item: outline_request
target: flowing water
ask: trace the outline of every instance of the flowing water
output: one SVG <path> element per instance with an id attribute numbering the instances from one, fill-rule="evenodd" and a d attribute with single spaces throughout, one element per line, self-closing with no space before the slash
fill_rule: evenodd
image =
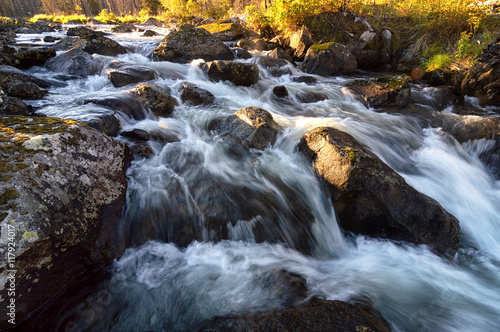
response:
<path id="1" fill-rule="evenodd" d="M 310 294 L 330 299 L 370 301 L 396 331 L 499 331 L 500 324 L 500 183 L 479 159 L 479 153 L 492 143 L 487 141 L 460 144 L 438 128 L 422 127 L 417 118 L 394 114 L 378 113 L 364 106 L 341 86 L 353 77 L 318 78 L 317 85 L 293 82 L 300 73 L 292 66 L 290 75 L 275 77 L 260 67 L 261 80 L 252 87 L 237 87 L 227 82 L 211 83 L 195 62 L 187 65 L 151 61 L 148 57 L 162 37 L 144 38 L 132 33 L 111 36 L 130 49 L 128 54 L 117 56 L 119 60 L 148 66 L 157 72 L 156 84 L 170 89 L 178 99 L 178 88 L 186 80 L 214 93 L 217 102 L 209 106 L 178 106 L 171 117 L 158 119 L 148 113 L 146 120 L 138 121 L 116 113 L 124 129 L 169 129 L 180 141 L 163 145 L 158 142 L 149 142 L 155 153 L 151 157 L 134 161 L 128 172 L 129 185 L 127 204 L 118 231 L 127 250 L 110 268 L 110 276 L 75 305 L 66 307 L 56 322 L 57 329 L 63 331 L 184 331 L 211 317 L 252 312 L 282 307 L 286 300 L 277 271 L 287 271 L 304 277 Z M 460 250 L 452 260 L 446 260 L 432 253 L 427 247 L 344 234 L 338 227 L 333 207 L 324 189 L 295 145 L 305 133 L 319 126 L 331 126 L 350 133 L 406 179 L 411 186 L 435 199 L 459 220 L 462 229 Z M 64 82 L 57 80 L 56 74 L 35 67 L 31 73 L 55 82 L 46 98 L 32 103 L 47 115 L 83 120 L 114 111 L 98 105 L 82 103 L 87 98 L 118 95 L 132 87 L 114 88 L 104 74 Z M 219 137 L 206 131 L 209 121 L 248 106 L 256 106 L 268 110 L 283 129 L 275 145 L 263 151 L 238 152 L 229 150 Z M 322 92 L 329 100 L 308 104 L 300 104 L 295 97 L 298 91 Z M 291 97 L 287 103 L 272 97 L 271 90 L 275 85 L 286 85 Z M 467 121 L 448 108 L 446 116 L 461 121 Z M 432 94 L 424 89 L 417 92 L 432 102 Z M 113 57 L 96 56 L 105 64 Z M 271 220 L 273 226 L 262 226 Z"/>

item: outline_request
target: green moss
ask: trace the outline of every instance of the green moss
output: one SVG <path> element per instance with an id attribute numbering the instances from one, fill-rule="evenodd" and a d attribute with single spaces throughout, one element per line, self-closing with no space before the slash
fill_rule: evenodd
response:
<path id="1" fill-rule="evenodd" d="M 8 203 L 13 200 L 17 199 L 18 198 L 18 194 L 16 190 L 17 189 L 11 188 L 7 189 L 6 190 L 1 196 L 0 194 L 0 205 L 4 205 Z"/>
<path id="2" fill-rule="evenodd" d="M 328 42 L 330 43 L 316 44 L 315 44 L 310 47 L 313 51 L 318 52 L 322 50 L 326 50 L 335 42 Z"/>
<path id="3" fill-rule="evenodd" d="M 375 79 L 376 82 L 384 84 L 383 89 L 387 89 L 388 90 L 390 89 L 399 90 L 406 86 L 410 81 L 411 79 L 409 76 L 405 75 L 401 75 L 399 76 L 383 76 Z"/>
<path id="4" fill-rule="evenodd" d="M 342 152 L 346 153 L 348 156 L 349 163 L 352 165 L 355 165 L 357 161 L 356 154 L 359 150 L 350 148 L 346 148 L 342 149 Z"/>
<path id="5" fill-rule="evenodd" d="M 0 221 L 3 221 L 8 215 L 8 213 L 0 213 Z"/>

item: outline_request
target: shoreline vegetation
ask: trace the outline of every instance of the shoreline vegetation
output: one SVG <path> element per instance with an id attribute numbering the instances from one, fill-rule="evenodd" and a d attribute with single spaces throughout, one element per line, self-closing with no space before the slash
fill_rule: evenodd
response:
<path id="1" fill-rule="evenodd" d="M 109 24 L 132 23 L 139 24 L 153 18 L 165 25 L 172 23 L 195 23 L 199 24 L 208 19 L 223 21 L 233 17 L 241 17 L 246 23 L 246 27 L 269 37 L 278 36 L 286 43 L 292 34 L 305 26 L 320 43 L 341 42 L 340 30 L 352 31 L 352 22 L 343 22 L 340 13 L 351 13 L 361 17 L 369 23 L 375 31 L 387 29 L 395 35 L 391 44 L 391 53 L 397 57 L 404 57 L 406 53 L 412 53 L 417 60 L 414 65 L 428 72 L 439 70 L 464 72 L 473 65 L 475 59 L 488 44 L 496 40 L 500 33 L 500 15 L 496 13 L 500 6 L 500 1 L 454 0 L 430 0 L 422 1 L 400 0 L 278 0 L 271 1 L 191 0 L 142 0 L 139 13 L 119 16 L 103 8 L 97 15 L 89 16 L 82 14 L 82 7 L 77 5 L 72 9 L 59 10 L 52 14 L 37 14 L 24 20 L 35 23 L 40 20 L 56 21 L 65 24 Z M 4 25 L 20 23 L 21 19 L 2 17 L 0 21 Z M 383 70 L 388 68 L 375 68 Z"/>

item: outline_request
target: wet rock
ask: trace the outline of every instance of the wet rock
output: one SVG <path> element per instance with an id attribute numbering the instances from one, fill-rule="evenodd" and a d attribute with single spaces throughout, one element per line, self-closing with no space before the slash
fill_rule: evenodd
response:
<path id="1" fill-rule="evenodd" d="M 42 39 L 43 42 L 51 43 L 56 41 L 56 38 L 52 36 L 44 36 Z"/>
<path id="2" fill-rule="evenodd" d="M 272 58 L 278 59 L 285 60 L 291 63 L 293 63 L 293 59 L 291 55 L 286 51 L 283 49 L 279 47 L 271 51 L 268 56 Z"/>
<path id="3" fill-rule="evenodd" d="M 13 97 L 6 96 L 1 98 L 4 100 L 0 106 L 0 115 L 31 115 L 35 112 L 31 105 L 28 105 L 20 99 Z"/>
<path id="4" fill-rule="evenodd" d="M 0 160 L 3 169 L 0 187 L 2 220 L 0 225 L 2 230 L 15 230 L 12 236 L 15 244 L 16 314 L 16 323 L 19 324 L 58 293 L 83 271 L 91 270 L 121 255 L 122 250 L 114 236 L 119 215 L 125 200 L 127 185 L 125 169 L 130 157 L 124 144 L 102 134 L 76 121 L 45 117 L 32 117 L 12 116 L 0 118 L 0 125 L 2 134 Z M 2 240 L 0 247 L 2 254 L 2 262 L 7 262 L 7 242 Z M 5 278 L 10 268 L 3 263 L 0 267 L 0 275 Z M 7 287 L 2 282 L 0 293 L 1 298 L 7 298 Z M 0 326 L 5 327 L 6 318 L 1 317 Z"/>
<path id="5" fill-rule="evenodd" d="M 36 28 L 30 27 L 21 27 L 14 29 L 14 31 L 17 34 L 41 34 L 42 32 L 42 30 Z"/>
<path id="6" fill-rule="evenodd" d="M 114 87 L 119 87 L 124 86 L 129 84 L 142 82 L 155 79 L 155 71 L 146 66 L 137 65 L 118 62 L 113 62 L 106 71 L 106 74 L 110 80 Z"/>
<path id="7" fill-rule="evenodd" d="M 470 68 L 467 75 L 463 81 L 461 86 L 464 93 L 465 94 L 479 98 L 479 101 L 482 106 L 491 105 L 500 106 L 500 38 L 491 44 L 476 58 L 476 62 L 472 68 Z"/>
<path id="8" fill-rule="evenodd" d="M 75 47 L 82 48 L 85 43 L 85 41 L 79 37 L 77 36 L 69 36 L 63 38 L 56 43 L 55 42 L 54 49 L 57 51 L 67 51 Z"/>
<path id="9" fill-rule="evenodd" d="M 301 90 L 297 91 L 296 96 L 297 100 L 302 103 L 314 103 L 319 101 L 323 101 L 329 98 L 325 95 L 321 93 L 310 91 Z"/>
<path id="10" fill-rule="evenodd" d="M 103 36 L 106 34 L 103 32 L 97 31 L 90 29 L 87 28 L 83 26 L 76 26 L 78 27 L 68 28 L 67 32 L 67 36 L 77 36 L 81 37 L 91 35 L 99 36 Z"/>
<path id="11" fill-rule="evenodd" d="M 250 59 L 252 58 L 252 54 L 243 48 L 237 47 L 231 49 L 233 52 L 236 59 Z"/>
<path id="12" fill-rule="evenodd" d="M 294 82 L 310 84 L 313 84 L 317 82 L 317 80 L 315 77 L 311 76 L 301 76 L 297 77 L 293 77 L 292 79 Z"/>
<path id="13" fill-rule="evenodd" d="M 88 53 L 78 48 L 73 48 L 47 61 L 46 68 L 52 71 L 65 73 L 70 75 L 74 75 L 82 77 L 87 77 L 101 72 L 102 68 L 102 64 L 97 61 Z"/>
<path id="14" fill-rule="evenodd" d="M 146 116 L 142 104 L 135 98 L 131 94 L 124 92 L 118 93 L 100 97 L 85 99 L 82 104 L 87 104 L 92 103 L 106 107 L 112 110 L 115 110 L 121 112 L 127 116 L 136 120 L 143 120 Z"/>
<path id="15" fill-rule="evenodd" d="M 352 90 L 356 94 L 366 100 L 371 107 L 395 106 L 402 107 L 408 105 L 411 99 L 411 78 L 405 75 L 400 76 L 387 76 L 371 79 L 361 80 L 357 80 L 347 83 L 345 86 Z"/>
<path id="16" fill-rule="evenodd" d="M 82 45 L 82 50 L 90 54 L 94 54 L 95 53 L 103 55 L 112 56 L 116 56 L 120 54 L 128 53 L 125 48 L 115 41 L 109 38 L 97 35 L 87 35 L 79 37 L 85 40 L 83 47 Z"/>
<path id="17" fill-rule="evenodd" d="M 121 129 L 121 124 L 119 120 L 112 114 L 103 114 L 93 118 L 89 120 L 84 121 L 87 125 L 95 129 L 100 132 L 105 134 L 111 137 L 116 137 Z"/>
<path id="18" fill-rule="evenodd" d="M 135 128 L 135 129 L 127 131 L 123 131 L 120 135 L 124 137 L 125 137 L 140 141 L 148 141 L 150 140 L 150 136 L 148 132 L 144 130 Z"/>
<path id="19" fill-rule="evenodd" d="M 357 67 L 357 61 L 345 46 L 341 44 L 331 42 L 333 43 L 319 44 L 311 46 L 307 52 L 304 61 L 305 73 L 315 74 L 323 76 L 328 76 L 350 74 L 356 71 Z"/>
<path id="20" fill-rule="evenodd" d="M 271 114 L 267 111 L 263 109 L 255 107 L 246 107 L 238 111 L 232 115 L 226 118 L 213 120 L 209 125 L 209 130 L 217 132 L 221 137 L 226 138 L 241 145 L 245 148 L 251 148 L 263 150 L 268 146 L 275 143 L 280 127 L 274 120 Z"/>
<path id="21" fill-rule="evenodd" d="M 6 91 L 9 96 L 18 98 L 23 99 L 38 99 L 42 98 L 47 94 L 47 90 L 40 87 L 34 83 L 30 82 L 13 81 L 7 84 L 7 89 Z"/>
<path id="22" fill-rule="evenodd" d="M 317 298 L 313 298 L 310 302 L 297 307 L 282 309 L 277 309 L 265 312 L 245 314 L 240 316 L 226 317 L 216 317 L 207 322 L 201 324 L 197 331 L 202 332 L 207 332 L 224 331 L 231 332 L 254 331 L 346 331 L 389 332 L 390 330 L 387 322 L 374 310 L 367 306 L 359 304 L 351 304 L 339 301 L 331 301 Z"/>
<path id="23" fill-rule="evenodd" d="M 147 37 L 151 37 L 156 36 L 159 34 L 155 32 L 156 31 L 150 30 L 145 30 L 142 36 Z"/>
<path id="24" fill-rule="evenodd" d="M 131 151 L 133 152 L 134 156 L 144 158 L 148 158 L 154 154 L 154 152 L 151 146 L 149 146 L 146 142 L 140 141 L 136 141 L 132 142 L 128 142 L 127 144 Z"/>
<path id="25" fill-rule="evenodd" d="M 287 67 L 289 64 L 286 60 L 273 58 L 268 56 L 259 56 L 256 60 L 257 64 L 265 68 L 270 72 L 272 76 L 277 77 L 287 74 L 291 74 L 291 70 Z"/>
<path id="26" fill-rule="evenodd" d="M 25 69 L 29 68 L 33 66 L 43 66 L 48 59 L 56 56 L 55 49 L 51 47 L 40 47 L 8 46 L 4 48 L 2 53 L 3 61 L 5 64 L 13 66 L 21 69 Z"/>
<path id="27" fill-rule="evenodd" d="M 143 83 L 136 86 L 130 93 L 143 105 L 145 109 L 151 110 L 156 116 L 165 117 L 169 116 L 173 111 L 178 104 L 177 100 L 171 96 L 169 91 L 153 83 Z"/>
<path id="28" fill-rule="evenodd" d="M 149 131 L 150 136 L 152 140 L 159 142 L 163 144 L 171 143 L 180 141 L 180 137 L 178 135 L 175 131 L 163 128 L 157 128 Z"/>
<path id="29" fill-rule="evenodd" d="M 292 34 L 290 38 L 290 47 L 295 50 L 293 56 L 295 60 L 302 61 L 304 58 L 309 48 L 314 44 L 311 33 L 309 32 L 308 28 L 304 27 L 298 31 Z"/>
<path id="30" fill-rule="evenodd" d="M 169 61 L 181 63 L 187 63 L 193 60 L 201 58 L 206 61 L 219 60 L 232 60 L 234 56 L 229 47 L 217 38 L 204 29 L 198 29 L 192 26 L 184 25 L 181 30 L 172 32 L 163 39 L 161 43 L 154 51 L 155 58 L 160 61 Z"/>
<path id="31" fill-rule="evenodd" d="M 35 84 L 42 88 L 47 88 L 51 86 L 51 85 L 48 81 L 31 76 L 24 73 L 20 70 L 14 67 L 6 65 L 0 65 L 0 85 L 3 89 L 7 89 L 9 82 L 15 81 L 26 82 L 30 82 Z"/>
<path id="32" fill-rule="evenodd" d="M 209 79 L 216 82 L 219 81 L 229 81 L 237 85 L 246 86 L 250 86 L 258 82 L 259 78 L 259 70 L 257 65 L 255 64 L 227 61 L 214 61 L 208 64 L 208 73 Z"/>
<path id="33" fill-rule="evenodd" d="M 130 23 L 122 23 L 117 25 L 111 29 L 114 33 L 127 33 L 134 32 L 132 31 L 139 29 Z"/>
<path id="34" fill-rule="evenodd" d="M 251 51 L 264 51 L 268 50 L 268 44 L 264 39 L 260 38 L 245 38 L 238 41 L 237 46 L 246 50 Z"/>
<path id="35" fill-rule="evenodd" d="M 10 31 L 0 31 L 0 64 L 3 62 L 1 54 L 2 52 L 4 47 L 8 45 L 16 42 L 16 34 Z"/>
<path id="36" fill-rule="evenodd" d="M 285 86 L 277 86 L 273 88 L 272 92 L 275 97 L 280 98 L 285 98 L 289 96 L 288 90 L 287 90 Z"/>
<path id="37" fill-rule="evenodd" d="M 214 102 L 215 98 L 213 94 L 209 90 L 202 89 L 195 85 L 188 82 L 186 82 L 181 85 L 180 90 L 180 97 L 183 103 L 188 103 L 194 105 L 210 104 Z"/>
<path id="38" fill-rule="evenodd" d="M 460 228 L 458 221 L 434 200 L 419 192 L 407 184 L 405 180 L 373 154 L 364 148 L 350 135 L 333 128 L 323 127 L 314 129 L 303 137 L 299 144 L 299 148 L 312 162 L 313 168 L 327 184 L 341 227 L 351 232 L 427 245 L 442 254 L 454 255 L 458 248 Z"/>

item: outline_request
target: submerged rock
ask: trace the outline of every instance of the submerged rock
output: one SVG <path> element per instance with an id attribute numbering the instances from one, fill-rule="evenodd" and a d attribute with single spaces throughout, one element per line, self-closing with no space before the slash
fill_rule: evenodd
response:
<path id="1" fill-rule="evenodd" d="M 127 116 L 136 120 L 142 120 L 146 118 L 146 115 L 143 106 L 140 101 L 139 101 L 130 94 L 126 92 L 119 92 L 121 93 L 116 93 L 99 97 L 85 99 L 82 103 L 87 104 L 92 103 L 106 107 L 112 110 L 118 111 L 122 113 Z"/>
<path id="2" fill-rule="evenodd" d="M 231 141 L 236 142 L 246 148 L 265 149 L 266 147 L 275 143 L 280 127 L 274 120 L 271 114 L 267 111 L 263 109 L 255 107 L 246 107 L 238 111 L 232 115 L 226 118 L 213 120 L 209 125 L 209 129 L 218 133 L 221 137 L 230 139 Z"/>
<path id="3" fill-rule="evenodd" d="M 216 82 L 219 81 L 228 81 L 241 86 L 250 86 L 258 82 L 259 78 L 259 70 L 257 65 L 248 63 L 227 61 L 213 61 L 208 64 L 208 75 L 211 80 Z"/>
<path id="4" fill-rule="evenodd" d="M 0 244 L 2 255 L 0 274 L 3 279 L 10 275 L 8 270 L 15 270 L 16 290 L 16 324 L 20 323 L 59 292 L 81 273 L 99 266 L 120 255 L 122 251 L 113 237 L 117 220 L 125 200 L 127 185 L 125 174 L 126 165 L 130 157 L 124 144 L 106 136 L 76 121 L 45 117 L 15 117 L 0 117 L 1 137 L 0 163 L 3 170 L 0 185 L 0 206 L 2 237 Z M 12 253 L 8 248 L 7 238 L 2 235 L 9 233 L 16 250 Z M 7 286 L 2 283 L 0 293 L 3 299 L 11 298 L 7 294 Z M 3 330 L 8 325 L 5 317 L 0 318 L 0 326 Z M 14 254 L 13 265 L 8 264 L 7 253 Z"/>
<path id="5" fill-rule="evenodd" d="M 304 136 L 299 143 L 299 148 L 311 161 L 316 172 L 326 181 L 341 227 L 351 232 L 427 245 L 442 254 L 453 254 L 458 250 L 460 229 L 458 220 L 442 208 L 436 201 L 417 191 L 406 183 L 404 179 L 372 153 L 363 148 L 353 137 L 348 134 L 333 128 L 324 127 L 315 129 Z"/>
<path id="6" fill-rule="evenodd" d="M 112 114 L 103 114 L 95 117 L 89 120 L 84 121 L 87 125 L 95 129 L 100 132 L 112 137 L 116 137 L 121 129 L 121 124 L 119 120 Z"/>
<path id="7" fill-rule="evenodd" d="M 309 303 L 296 307 L 284 309 L 277 309 L 265 312 L 256 313 L 230 317 L 216 317 L 204 323 L 198 328 L 197 332 L 207 332 L 224 331 L 231 332 L 254 331 L 320 331 L 387 332 L 391 331 L 386 321 L 374 310 L 364 305 L 358 304 L 351 304 L 339 301 L 331 301 L 317 298 L 313 298 Z"/>
<path id="8" fill-rule="evenodd" d="M 395 106 L 402 107 L 408 105 L 411 99 L 411 80 L 409 76 L 403 75 L 401 76 L 387 76 L 371 79 L 351 81 L 345 85 L 356 94 L 364 99 L 369 105 L 371 107 Z"/>
<path id="9" fill-rule="evenodd" d="M 284 86 L 275 86 L 272 91 L 272 93 L 275 97 L 280 98 L 285 98 L 289 96 L 289 94 L 287 88 Z"/>
<path id="10" fill-rule="evenodd" d="M 165 117 L 170 115 L 174 110 L 175 106 L 178 106 L 178 103 L 176 99 L 170 95 L 170 91 L 159 86 L 153 83 L 143 83 L 134 87 L 131 93 L 145 108 L 151 110 L 156 116 Z"/>
<path id="11" fill-rule="evenodd" d="M 161 43 L 154 51 L 155 58 L 160 61 L 169 61 L 183 63 L 187 63 L 196 59 L 202 59 L 206 61 L 221 60 L 232 60 L 234 56 L 230 48 L 217 38 L 204 29 L 198 29 L 192 26 L 187 25 L 183 25 L 179 31 L 172 32 L 163 39 Z"/>
<path id="12" fill-rule="evenodd" d="M 296 96 L 297 100 L 302 103 L 314 103 L 319 101 L 323 101 L 329 98 L 324 94 L 316 92 L 303 90 L 299 90 L 298 92 L 297 90 Z"/>
<path id="13" fill-rule="evenodd" d="M 309 49 L 304 59 L 304 67 L 306 73 L 315 74 L 323 76 L 328 76 L 348 74 L 354 73 L 357 68 L 357 62 L 353 55 L 350 52 L 347 47 L 341 44 L 332 42 L 333 43 L 320 44 L 312 45 Z"/>
<path id="14" fill-rule="evenodd" d="M 148 132 L 144 130 L 135 128 L 135 129 L 127 131 L 123 131 L 120 135 L 124 137 L 125 137 L 140 141 L 149 141 L 151 137 L 150 136 Z"/>

